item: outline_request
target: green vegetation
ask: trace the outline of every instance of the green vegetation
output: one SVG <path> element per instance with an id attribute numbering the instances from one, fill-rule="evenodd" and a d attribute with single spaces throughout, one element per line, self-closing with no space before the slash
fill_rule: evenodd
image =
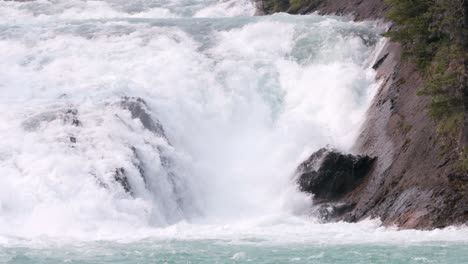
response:
<path id="1" fill-rule="evenodd" d="M 468 87 L 467 83 L 468 75 L 468 17 L 468 0 L 384 0 L 390 6 L 386 17 L 395 24 L 390 31 L 384 35 L 403 45 L 403 56 L 416 64 L 424 79 L 424 88 L 419 91 L 419 95 L 429 97 L 431 101 L 428 108 L 428 114 L 438 123 L 438 132 L 441 137 L 443 147 L 448 151 L 458 150 L 460 157 L 468 172 L 468 127 L 462 126 L 468 119 Z M 283 12 L 294 13 L 311 11 L 320 4 L 323 0 L 258 0 L 265 13 Z M 401 122 L 401 129 L 407 133 L 410 127 Z"/>
<path id="2" fill-rule="evenodd" d="M 282 12 L 286 11 L 289 7 L 289 0 L 260 0 L 261 4 L 261 6 L 266 13 Z"/>
<path id="3" fill-rule="evenodd" d="M 466 88 L 465 65 L 467 59 L 465 34 L 466 34 L 464 0 L 386 0 L 390 7 L 387 17 L 397 25 L 385 35 L 395 41 L 402 43 L 404 50 L 403 55 L 416 63 L 425 80 L 425 87 L 418 93 L 421 95 L 430 96 L 431 100 L 428 111 L 430 116 L 438 122 L 439 134 L 456 143 L 460 137 L 464 115 L 464 105 L 463 96 Z"/>
<path id="4" fill-rule="evenodd" d="M 463 97 L 466 88 L 466 70 L 468 45 L 465 37 L 467 28 L 465 14 L 468 13 L 466 0 L 385 0 L 390 7 L 386 17 L 396 25 L 385 35 L 394 41 L 402 43 L 404 48 L 403 55 L 415 63 L 424 77 L 425 87 L 418 93 L 423 96 L 429 96 L 431 100 L 428 111 L 429 115 L 437 122 L 440 135 L 450 139 L 455 143 L 459 138 L 462 128 L 465 104 Z M 311 10 L 320 4 L 323 0 L 258 0 L 262 9 L 267 13 L 281 12 L 296 13 L 306 10 Z"/>
<path id="5" fill-rule="evenodd" d="M 400 129 L 402 133 L 403 134 L 405 135 L 409 133 L 412 128 L 412 125 L 405 120 L 406 119 L 403 119 L 403 118 L 398 121 L 398 126 Z"/>
<path id="6" fill-rule="evenodd" d="M 468 171 L 468 156 L 464 155 L 459 159 L 457 166 L 458 164 L 458 168 L 462 171 L 466 171 L 464 172 Z M 466 148 L 464 153 L 468 153 L 468 148 L 467 150 Z"/>

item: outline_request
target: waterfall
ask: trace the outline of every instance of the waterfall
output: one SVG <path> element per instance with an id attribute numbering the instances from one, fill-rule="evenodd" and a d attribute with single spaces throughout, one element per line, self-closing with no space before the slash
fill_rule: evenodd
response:
<path id="1" fill-rule="evenodd" d="M 369 60 L 380 39 L 381 28 L 374 22 L 353 22 L 343 18 L 312 15 L 296 16 L 281 14 L 256 18 L 254 4 L 246 0 L 178 0 L 136 1 L 112 0 L 93 1 L 75 0 L 37 0 L 33 1 L 4 1 L 0 3 L 0 131 L 0 235 L 27 237 L 44 235 L 100 238 L 118 233 L 127 234 L 133 231 L 166 228 L 182 223 L 191 225 L 273 221 L 309 215 L 310 198 L 298 191 L 291 177 L 298 164 L 313 151 L 328 144 L 347 151 L 352 145 L 377 86 Z"/>

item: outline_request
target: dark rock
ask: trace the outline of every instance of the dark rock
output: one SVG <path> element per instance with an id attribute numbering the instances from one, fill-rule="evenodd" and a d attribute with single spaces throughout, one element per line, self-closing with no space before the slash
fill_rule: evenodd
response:
<path id="1" fill-rule="evenodd" d="M 81 124 L 81 123 L 77 116 L 78 116 L 78 110 L 76 109 L 70 109 L 66 110 L 64 118 L 63 117 L 65 123 L 70 123 L 74 126 L 80 126 Z"/>
<path id="2" fill-rule="evenodd" d="M 166 138 L 164 129 L 163 128 L 159 121 L 151 117 L 148 107 L 146 103 L 143 99 L 135 97 L 123 97 L 120 104 L 122 107 L 130 112 L 133 119 L 139 119 L 143 126 L 145 128 L 165 138 Z"/>
<path id="3" fill-rule="evenodd" d="M 113 176 L 116 181 L 120 184 L 127 193 L 131 193 L 131 187 L 128 181 L 128 179 L 126 175 L 125 170 L 124 168 L 116 168 Z"/>
<path id="4" fill-rule="evenodd" d="M 76 137 L 70 136 L 69 139 L 71 143 L 76 143 Z"/>
<path id="5" fill-rule="evenodd" d="M 349 212 L 353 210 L 356 204 L 336 203 L 323 203 L 325 204 L 320 204 L 317 209 L 317 214 L 321 221 L 327 222 L 339 219 L 344 215 Z"/>
<path id="6" fill-rule="evenodd" d="M 428 38 L 428 42 L 435 42 L 440 41 L 440 40 L 442 37 L 440 32 L 435 31 L 431 33 Z"/>
<path id="7" fill-rule="evenodd" d="M 148 181 L 146 173 L 144 168 L 144 164 L 141 159 L 137 149 L 133 146 L 132 145 L 131 149 L 133 153 L 133 165 L 137 168 L 142 179 L 146 187 L 148 185 Z"/>
<path id="8" fill-rule="evenodd" d="M 371 67 L 375 70 L 379 68 L 387 58 L 389 54 L 390 53 L 387 53 L 379 59 L 378 60 L 378 61 Z"/>
<path id="9" fill-rule="evenodd" d="M 383 18 L 385 12 L 388 7 L 384 0 L 306 0 L 302 0 L 299 9 L 286 0 L 279 1 L 255 0 L 257 4 L 258 14 L 269 14 L 275 12 L 285 12 L 297 14 L 305 14 L 317 11 L 322 14 L 347 15 L 353 15 L 356 20 L 362 20 L 379 19 Z M 271 2 L 277 2 L 275 3 L 271 4 Z"/>
<path id="10" fill-rule="evenodd" d="M 136 97 L 123 97 L 119 103 L 120 107 L 129 111 L 132 119 L 138 119 L 144 128 L 152 132 L 156 135 L 165 139 L 168 145 L 165 144 L 154 146 L 154 150 L 158 152 L 161 165 L 163 169 L 158 177 L 166 177 L 167 181 L 169 182 L 174 201 L 180 210 L 189 206 L 190 200 L 186 200 L 187 192 L 187 187 L 176 171 L 175 164 L 170 152 L 170 143 L 167 138 L 163 127 L 157 118 L 150 114 L 151 112 L 147 104 L 144 99 Z M 133 165 L 138 171 L 147 189 L 151 192 L 157 191 L 157 187 L 155 181 L 155 175 L 148 163 L 149 161 L 144 159 L 142 154 L 139 149 L 131 145 L 130 148 L 133 153 L 132 161 Z M 115 172 L 114 177 L 116 181 L 120 183 L 127 193 L 132 194 L 130 185 L 127 179 L 125 169 L 123 168 L 118 168 Z"/>
<path id="11" fill-rule="evenodd" d="M 132 119 L 138 119 L 141 123 L 144 128 L 163 138 L 167 141 L 167 138 L 163 127 L 157 119 L 150 114 L 150 110 L 145 100 L 141 98 L 137 97 L 130 97 L 126 96 L 121 99 L 119 105 L 124 109 L 129 111 Z M 145 170 L 145 165 L 141 158 L 137 148 L 131 145 L 131 149 L 133 153 L 133 165 L 138 169 L 139 173 L 143 180 L 146 186 L 148 184 L 148 176 Z M 170 159 L 165 153 L 164 147 L 156 146 L 157 150 L 159 153 L 162 165 L 166 170 L 170 170 Z M 168 142 L 169 146 L 171 144 Z"/>
<path id="12" fill-rule="evenodd" d="M 317 8 L 311 11 L 318 11 L 322 14 L 352 15 L 353 15 L 356 20 L 360 20 L 379 19 L 383 18 L 386 11 L 388 7 L 385 2 L 386 1 L 380 0 L 328 0 L 322 2 Z"/>
<path id="13" fill-rule="evenodd" d="M 313 154 L 303 163 L 298 168 L 299 177 L 298 182 L 300 190 L 306 192 L 314 194 L 317 201 L 337 201 L 357 186 L 366 175 L 370 169 L 375 159 L 368 156 L 356 156 L 348 154 L 347 155 L 336 151 L 323 148 Z"/>
<path id="14" fill-rule="evenodd" d="M 23 122 L 22 125 L 26 131 L 35 131 L 41 127 L 44 123 L 48 123 L 58 119 L 59 120 L 63 120 L 63 124 L 70 124 L 74 126 L 81 126 L 81 123 L 78 117 L 78 110 L 70 108 L 61 108 L 57 109 L 43 112 L 30 117 Z"/>

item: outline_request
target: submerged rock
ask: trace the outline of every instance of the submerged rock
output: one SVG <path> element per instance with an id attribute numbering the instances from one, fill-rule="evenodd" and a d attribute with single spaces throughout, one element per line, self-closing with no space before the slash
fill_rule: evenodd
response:
<path id="1" fill-rule="evenodd" d="M 163 128 L 159 121 L 152 118 L 149 113 L 148 107 L 146 103 L 142 98 L 136 97 L 123 97 L 121 103 L 120 102 L 121 107 L 129 111 L 133 119 L 139 119 L 143 126 L 144 127 L 152 132 L 157 134 L 165 138 L 166 138 L 164 129 Z"/>
<path id="2" fill-rule="evenodd" d="M 159 120 L 152 116 L 145 100 L 139 97 L 133 97 L 123 96 L 119 103 L 120 107 L 129 111 L 132 119 L 138 119 L 144 128 L 154 133 L 157 137 L 161 137 L 168 141 L 163 127 L 160 123 Z M 145 164 L 140 156 L 138 149 L 133 146 L 129 146 L 133 154 L 132 161 L 133 159 L 133 165 L 138 171 L 147 188 L 148 188 L 148 176 L 145 169 Z M 132 187 L 129 182 L 124 168 L 115 168 L 114 178 L 124 189 L 128 193 L 132 194 L 131 187 Z M 163 147 L 157 146 L 156 148 L 160 156 L 161 163 L 166 170 L 169 169 L 167 165 L 169 158 L 165 155 Z"/>
<path id="3" fill-rule="evenodd" d="M 138 173 L 145 185 L 145 188 L 154 195 L 156 199 L 162 200 L 166 200 L 168 208 L 181 213 L 190 206 L 189 199 L 187 199 L 189 189 L 183 179 L 177 171 L 171 152 L 172 146 L 166 136 L 163 126 L 153 113 L 144 99 L 137 97 L 129 97 L 125 96 L 120 99 L 118 106 L 130 113 L 131 119 L 137 119 L 146 130 L 152 132 L 153 136 L 163 138 L 167 144 L 157 144 L 152 146 L 153 150 L 158 152 L 159 160 L 162 168 L 158 172 L 151 163 L 156 160 L 148 160 L 141 149 L 137 146 L 129 146 L 132 153 L 132 164 L 128 164 L 129 168 L 120 167 L 115 169 L 114 176 L 114 180 L 122 186 L 125 191 L 131 195 L 135 194 L 136 187 L 132 185 L 133 181 L 128 180 Z M 164 190 L 160 190 L 161 186 L 165 186 Z M 164 197 L 164 195 L 169 195 L 170 199 Z"/>
<path id="4" fill-rule="evenodd" d="M 340 220 L 342 216 L 351 211 L 355 208 L 356 204 L 354 203 L 324 203 L 316 206 L 315 211 L 315 215 L 319 217 L 319 219 L 325 222 Z"/>
<path id="5" fill-rule="evenodd" d="M 36 131 L 40 129 L 41 125 L 45 123 L 49 123 L 56 120 L 62 120 L 64 125 L 70 125 L 78 127 L 82 125 L 78 117 L 78 110 L 74 108 L 59 108 L 57 109 L 51 110 L 40 113 L 30 117 L 22 123 L 23 128 L 27 131 Z"/>
<path id="6" fill-rule="evenodd" d="M 113 176 L 116 182 L 118 182 L 127 193 L 131 193 L 131 187 L 128 180 L 124 167 L 123 169 L 122 167 L 120 168 L 115 169 Z"/>
<path id="7" fill-rule="evenodd" d="M 317 201 L 337 201 L 357 186 L 365 176 L 370 169 L 375 159 L 368 156 L 356 156 L 348 154 L 343 154 L 337 151 L 323 148 L 313 154 L 304 162 L 298 168 L 299 177 L 298 182 L 300 190 L 305 192 L 312 193 Z"/>

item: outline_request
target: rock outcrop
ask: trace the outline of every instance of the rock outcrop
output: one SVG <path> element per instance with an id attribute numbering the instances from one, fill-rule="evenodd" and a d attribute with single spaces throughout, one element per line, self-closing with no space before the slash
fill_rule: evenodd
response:
<path id="1" fill-rule="evenodd" d="M 121 98 L 119 105 L 122 109 L 129 111 L 131 118 L 139 120 L 144 128 L 159 137 L 164 138 L 167 142 L 167 138 L 164 129 L 159 120 L 158 120 L 150 115 L 150 111 L 146 102 L 144 99 L 137 97 L 130 97 L 126 96 Z M 116 182 L 119 183 L 126 192 L 132 194 L 132 187 L 129 181 L 125 168 L 121 167 L 122 168 L 116 168 L 113 176 Z M 138 149 L 133 146 L 130 146 L 133 156 L 132 158 L 133 162 L 133 166 L 137 168 L 142 180 L 147 184 L 148 180 L 148 176 L 145 171 L 145 166 L 139 156 Z M 171 178 L 175 177 L 173 172 L 170 169 L 170 158 L 165 155 L 163 148 L 157 146 L 157 150 L 160 156 L 162 166 L 167 170 Z"/>
<path id="2" fill-rule="evenodd" d="M 313 154 L 304 162 L 299 166 L 297 174 L 299 174 L 298 181 L 299 186 L 302 191 L 314 194 L 315 202 L 326 201 L 338 201 L 348 193 L 354 190 L 360 183 L 370 169 L 375 159 L 368 156 L 356 156 L 349 154 L 343 154 L 337 151 L 323 148 Z"/>
<path id="3" fill-rule="evenodd" d="M 308 12 L 317 11 L 322 14 L 345 15 L 349 15 L 353 16 L 355 20 L 376 19 L 383 19 L 388 6 L 384 4 L 384 0 L 319 0 L 317 6 L 313 9 Z"/>
<path id="4" fill-rule="evenodd" d="M 162 126 L 159 121 L 160 120 L 155 120 L 150 116 L 147 104 L 142 98 L 136 97 L 123 97 L 120 103 L 121 107 L 129 111 L 133 119 L 139 119 L 143 127 L 156 134 L 165 138 L 166 138 L 165 132 Z"/>
<path id="5" fill-rule="evenodd" d="M 355 146 L 356 152 L 379 157 L 378 161 L 360 190 L 349 195 L 348 201 L 356 204 L 354 210 L 344 218 L 349 221 L 357 221 L 369 217 L 381 219 L 385 225 L 397 225 L 403 228 L 429 229 L 467 223 L 468 217 L 468 175 L 458 172 L 456 149 L 448 149 L 444 138 L 438 134 L 436 124 L 428 115 L 426 109 L 431 99 L 418 95 L 418 91 L 423 88 L 424 83 L 419 73 L 411 62 L 401 59 L 401 46 L 395 43 L 389 43 L 380 58 L 386 57 L 376 70 L 383 83 L 368 112 L 367 120 Z"/>
<path id="6" fill-rule="evenodd" d="M 373 19 L 382 19 L 387 8 L 383 0 L 301 0 L 299 6 L 291 1 L 277 0 L 254 0 L 258 9 L 257 15 L 267 14 L 277 12 L 285 12 L 297 14 L 307 14 L 313 12 L 317 12 L 321 14 L 332 15 L 352 15 L 356 20 Z"/>
<path id="7" fill-rule="evenodd" d="M 60 108 L 51 110 L 34 115 L 26 120 L 22 123 L 23 128 L 28 131 L 35 131 L 40 129 L 41 125 L 47 123 L 51 122 L 55 120 L 61 120 L 65 124 L 69 124 L 73 126 L 80 126 L 81 122 L 78 117 L 78 110 L 73 108 L 66 107 Z"/>
<path id="8" fill-rule="evenodd" d="M 113 179 L 128 195 L 137 196 L 140 191 L 142 186 L 134 185 L 136 178 L 139 178 L 137 182 L 144 182 L 144 187 L 155 201 L 157 201 L 159 206 L 167 209 L 165 217 L 167 222 L 174 222 L 186 218 L 185 214 L 190 215 L 198 213 L 197 205 L 193 200 L 193 194 L 189 184 L 187 182 L 186 177 L 182 177 L 181 171 L 178 167 L 175 158 L 174 150 L 159 119 L 157 118 L 147 102 L 143 98 L 125 96 L 112 104 L 116 109 L 117 115 L 122 115 L 118 119 L 127 124 L 130 129 L 143 129 L 149 140 L 145 140 L 145 146 L 139 145 L 128 145 L 131 154 L 131 163 L 127 163 L 126 166 L 116 167 L 113 171 Z M 151 149 L 159 155 L 152 155 L 147 149 Z M 129 123 L 129 118 L 136 123 Z"/>
<path id="9" fill-rule="evenodd" d="M 376 159 L 366 156 L 344 154 L 334 150 L 323 148 L 313 154 L 304 162 L 299 167 L 297 171 L 297 182 L 301 191 L 313 194 L 314 206 L 317 215 L 324 221 L 330 221 L 339 219 L 347 213 L 353 210 L 356 205 L 347 201 L 346 195 L 355 190 L 361 183 L 372 167 Z"/>

